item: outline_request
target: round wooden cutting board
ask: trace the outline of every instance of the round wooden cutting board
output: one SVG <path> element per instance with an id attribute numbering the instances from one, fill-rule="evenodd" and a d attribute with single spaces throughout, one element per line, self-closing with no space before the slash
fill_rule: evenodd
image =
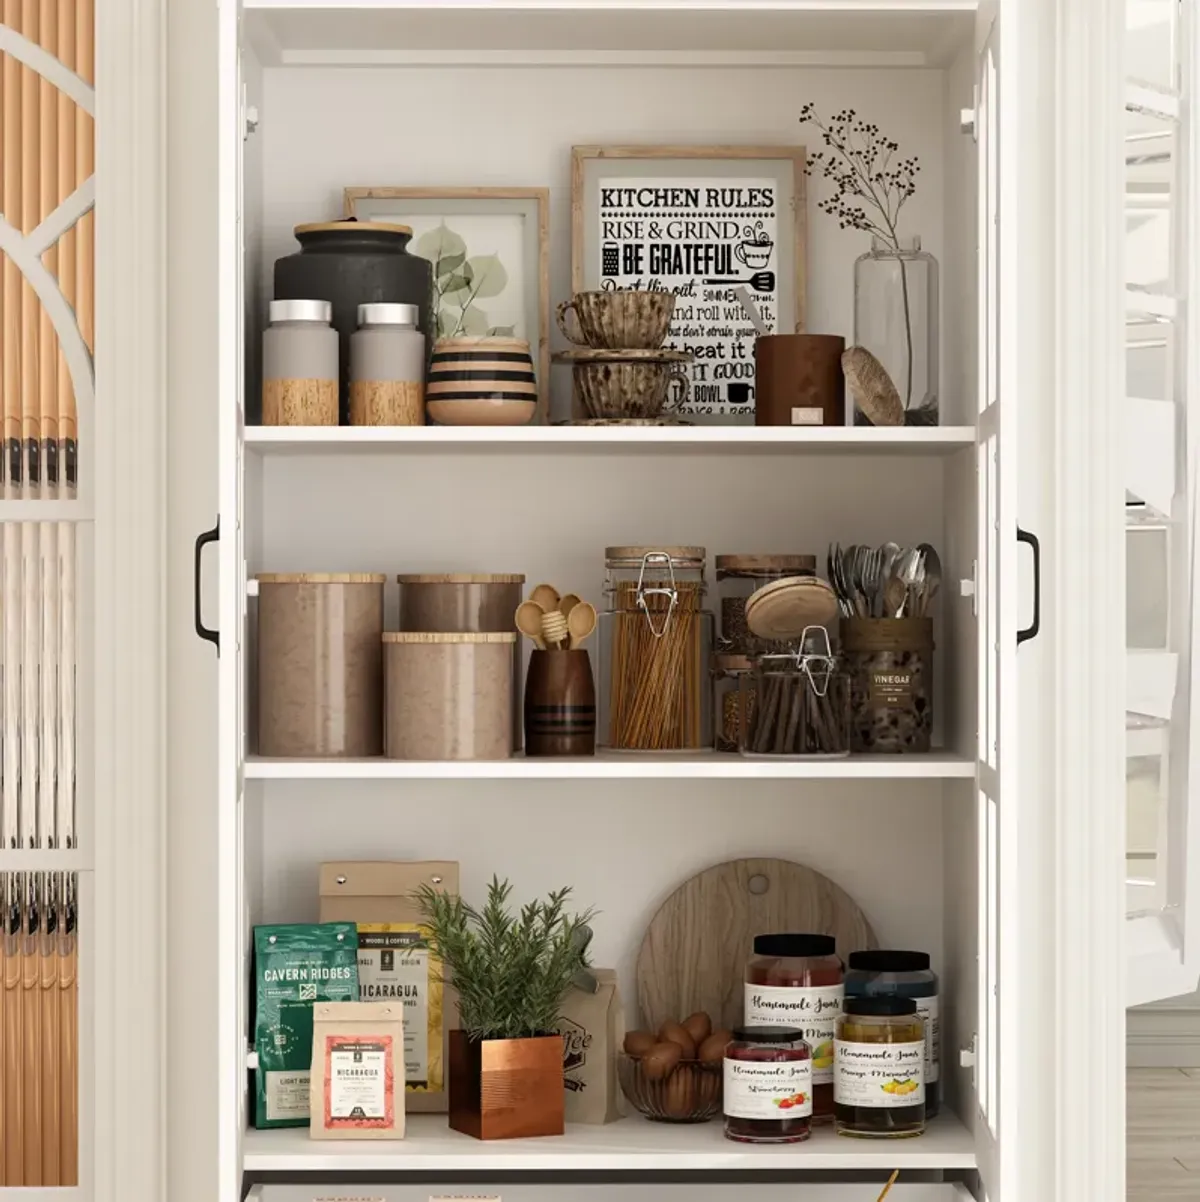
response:
<path id="1" fill-rule="evenodd" d="M 853 899 L 829 878 L 803 865 L 779 859 L 753 858 L 720 863 L 689 879 L 666 899 L 648 926 L 639 951 L 637 963 L 637 995 L 644 1028 L 655 1030 L 666 1020 L 679 1020 L 698 1010 L 708 1011 L 715 1025 L 732 1028 L 742 1023 L 744 967 L 751 955 L 754 935 L 770 933 L 817 933 L 834 935 L 843 962 L 851 952 L 878 947 L 874 931 Z"/>

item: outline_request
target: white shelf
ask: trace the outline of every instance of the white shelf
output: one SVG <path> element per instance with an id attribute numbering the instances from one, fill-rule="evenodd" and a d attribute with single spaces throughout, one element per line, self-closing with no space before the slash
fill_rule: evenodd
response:
<path id="1" fill-rule="evenodd" d="M 947 1114 L 934 1119 L 923 1136 L 903 1141 L 839 1138 L 831 1129 L 817 1129 L 809 1141 L 793 1145 L 751 1146 L 724 1139 L 721 1121 L 681 1126 L 655 1123 L 633 1116 L 606 1126 L 570 1125 L 565 1136 L 526 1140 L 481 1141 L 449 1130 L 445 1116 L 410 1114 L 404 1142 L 312 1141 L 306 1128 L 246 1132 L 243 1145 L 243 1165 L 247 1172 L 376 1173 L 417 1172 L 655 1172 L 711 1170 L 743 1172 L 898 1169 L 921 1170 L 963 1170 L 977 1167 L 973 1136 L 955 1116 Z"/>
<path id="2" fill-rule="evenodd" d="M 937 750 L 925 755 L 890 756 L 878 755 L 822 760 L 749 759 L 736 755 L 718 754 L 663 756 L 611 753 L 589 758 L 516 758 L 500 761 L 402 761 L 379 758 L 343 760 L 272 759 L 250 756 L 245 767 L 245 778 L 280 780 L 358 780 L 437 779 L 470 780 L 555 779 L 802 779 L 833 780 L 972 779 L 976 773 L 974 759 Z"/>
<path id="3" fill-rule="evenodd" d="M 814 453 L 928 455 L 950 454 L 975 443 L 975 430 L 967 426 L 920 428 L 823 427 L 813 428 L 769 427 L 583 427 L 576 426 L 456 427 L 304 427 L 246 426 L 245 449 L 263 455 L 305 454 L 310 455 L 355 453 L 386 454 L 432 450 L 589 452 L 601 448 L 618 447 L 625 452 L 659 453 L 664 450 L 718 453 Z"/>
<path id="4" fill-rule="evenodd" d="M 970 42 L 975 0 L 627 0 L 511 0 L 489 4 L 476 0 L 359 0 L 353 6 L 324 0 L 245 0 L 249 36 L 269 62 L 284 65 L 606 65 L 613 62 L 642 67 L 738 65 L 766 68 L 771 66 L 920 67 L 943 65 L 956 46 Z"/>

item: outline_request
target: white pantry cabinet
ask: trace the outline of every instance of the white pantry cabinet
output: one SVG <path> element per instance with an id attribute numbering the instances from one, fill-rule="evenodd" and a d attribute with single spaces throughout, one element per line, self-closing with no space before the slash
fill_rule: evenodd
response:
<path id="1" fill-rule="evenodd" d="M 212 920 L 212 987 L 172 1006 L 200 1035 L 174 1054 L 216 1102 L 203 1127 L 205 1198 L 275 1202 L 355 1195 L 404 1199 L 438 1191 L 534 1195 L 543 1179 L 583 1201 L 605 1184 L 667 1200 L 681 1179 L 771 1196 L 781 1179 L 801 1202 L 873 1200 L 892 1168 L 902 1169 L 900 1199 L 1109 1199 L 1122 1196 L 1122 694 L 1120 408 L 1122 194 L 1105 192 L 1121 155 L 1121 8 L 1074 0 L 762 0 L 313 4 L 219 0 L 215 267 L 216 453 L 202 468 L 218 484 L 218 572 L 204 612 L 220 628 L 211 863 L 192 888 Z M 273 261 L 293 248 L 292 226 L 336 215 L 346 185 L 549 186 L 552 303 L 569 295 L 571 145 L 801 143 L 800 107 L 857 108 L 923 161 L 920 183 L 904 220 L 941 262 L 941 427 L 930 431 L 527 428 L 299 431 L 246 425 Z M 747 1148 L 723 1141 L 718 1124 L 682 1129 L 629 1120 L 541 1141 L 479 1143 L 447 1133 L 442 1117 L 416 1115 L 402 1144 L 312 1144 L 304 1131 L 254 1131 L 247 1123 L 248 939 L 254 923 L 315 919 L 317 864 L 332 857 L 456 858 L 469 894 L 496 871 L 528 896 L 566 882 L 598 909 L 595 959 L 616 966 L 631 1008 L 635 949 L 655 906 L 683 879 L 711 862 L 765 850 L 818 867 L 858 900 L 886 945 L 928 948 L 943 981 L 945 1111 L 922 1139 L 875 1146 L 820 1133 L 795 1148 Z M 253 755 L 253 604 L 246 582 L 258 571 L 520 571 L 599 597 L 605 544 L 620 542 L 696 543 L 717 551 L 808 549 L 889 539 L 938 545 L 946 572 L 938 615 L 937 749 L 926 758 L 770 765 L 724 757 L 462 764 L 267 762 Z M 851 334 L 853 261 L 864 242 L 816 211 L 820 180 L 809 193 L 808 329 Z"/>

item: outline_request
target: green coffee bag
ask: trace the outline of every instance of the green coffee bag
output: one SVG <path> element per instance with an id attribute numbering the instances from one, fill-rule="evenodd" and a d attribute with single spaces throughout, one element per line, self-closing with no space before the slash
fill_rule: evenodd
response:
<path id="1" fill-rule="evenodd" d="M 305 1126 L 309 1124 L 309 1085 L 313 1031 L 313 1007 L 316 1002 L 358 1001 L 359 991 L 357 968 L 357 935 L 354 923 L 327 923 L 259 926 L 254 929 L 256 1000 L 254 1028 L 258 1064 L 255 1076 L 255 1127 L 262 1128 Z"/>

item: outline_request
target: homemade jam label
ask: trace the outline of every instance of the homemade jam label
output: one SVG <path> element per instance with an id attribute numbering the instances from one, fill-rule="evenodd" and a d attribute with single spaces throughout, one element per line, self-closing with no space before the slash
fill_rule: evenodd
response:
<path id="1" fill-rule="evenodd" d="M 744 1022 L 746 1026 L 765 1025 L 783 1025 L 800 1029 L 812 1052 L 813 1084 L 828 1084 L 833 1081 L 834 1044 L 837 1022 L 841 1014 L 844 991 L 843 984 L 807 988 L 746 984 L 744 988 Z"/>
<path id="2" fill-rule="evenodd" d="M 394 1124 L 394 1052 L 392 1036 L 360 1037 L 329 1035 L 325 1043 L 325 1104 L 324 1125 L 326 1130 L 353 1128 L 391 1128 Z"/>
<path id="3" fill-rule="evenodd" d="M 743 1060 L 727 1056 L 724 1060 L 724 1114 L 730 1117 L 759 1120 L 783 1120 L 810 1116 L 812 1112 L 812 1090 L 813 1074 L 810 1060 Z"/>
<path id="4" fill-rule="evenodd" d="M 899 1108 L 925 1102 L 923 1071 L 926 1045 L 924 1041 L 900 1043 L 862 1043 L 837 1040 L 835 1051 L 834 1094 L 835 1104 L 875 1108 Z"/>
<path id="5" fill-rule="evenodd" d="M 925 1026 L 925 1044 L 924 1083 L 929 1084 L 938 1082 L 940 1074 L 940 1033 L 939 1000 L 937 996 L 922 998 L 916 998 L 917 1014 L 922 1020 Z"/>
<path id="6" fill-rule="evenodd" d="M 913 698 L 913 672 L 909 669 L 872 670 L 869 675 L 869 701 L 874 708 L 885 709 L 908 704 Z"/>

